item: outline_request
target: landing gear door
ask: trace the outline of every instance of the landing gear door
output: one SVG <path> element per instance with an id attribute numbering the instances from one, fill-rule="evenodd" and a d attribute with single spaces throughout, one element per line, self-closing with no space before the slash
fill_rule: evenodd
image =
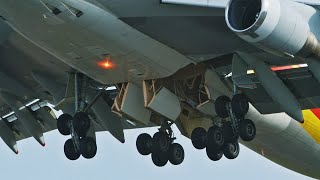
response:
<path id="1" fill-rule="evenodd" d="M 115 99 L 114 103 L 113 110 L 121 114 L 126 116 L 130 119 L 140 122 L 144 124 L 149 124 L 151 115 L 151 111 L 145 108 L 144 104 L 144 100 L 143 93 L 142 89 L 136 85 L 132 83 L 124 83 L 118 95 Z"/>
<path id="2" fill-rule="evenodd" d="M 144 81 L 143 84 L 144 104 L 147 108 L 152 110 L 157 113 L 173 121 L 177 119 L 181 112 L 181 107 L 180 102 L 178 97 L 166 88 L 162 86 L 158 88 L 154 86 L 154 83 L 149 83 Z"/>

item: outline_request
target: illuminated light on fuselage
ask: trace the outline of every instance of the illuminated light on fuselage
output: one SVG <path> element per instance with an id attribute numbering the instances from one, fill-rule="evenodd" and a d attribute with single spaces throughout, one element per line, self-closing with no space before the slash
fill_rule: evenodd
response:
<path id="1" fill-rule="evenodd" d="M 99 67 L 100 67 L 106 70 L 112 69 L 114 66 L 110 60 L 105 60 L 103 61 L 102 61 L 98 63 Z"/>
<path id="2" fill-rule="evenodd" d="M 306 64 L 297 64 L 295 65 L 281 66 L 271 67 L 271 70 L 274 71 L 281 71 L 285 70 L 296 69 L 308 67 L 308 65 Z M 247 74 L 254 74 L 254 70 L 249 70 L 248 69 Z"/>

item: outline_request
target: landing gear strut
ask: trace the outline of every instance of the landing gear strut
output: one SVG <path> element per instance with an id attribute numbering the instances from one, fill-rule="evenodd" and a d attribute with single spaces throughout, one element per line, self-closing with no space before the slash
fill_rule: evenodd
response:
<path id="1" fill-rule="evenodd" d="M 141 155 L 147 155 L 151 154 L 151 157 L 154 164 L 159 167 L 163 167 L 164 166 L 169 162 L 174 165 L 178 165 L 182 163 L 184 159 L 184 155 L 185 156 L 183 147 L 179 144 L 178 143 L 174 143 L 175 137 L 173 136 L 173 132 L 171 128 L 172 123 L 170 122 L 164 121 L 159 129 L 159 131 L 155 133 L 152 138 L 149 134 L 144 133 L 139 135 L 136 142 L 136 146 L 138 151 Z"/>
<path id="2" fill-rule="evenodd" d="M 92 106 L 86 103 L 86 91 L 88 78 L 81 74 L 76 73 L 72 79 L 69 79 L 69 84 L 73 79 L 74 83 L 75 105 L 75 114 L 73 117 L 68 114 L 63 114 L 58 118 L 57 123 L 57 127 L 59 132 L 63 135 L 71 135 L 71 138 L 66 141 L 64 146 L 64 150 L 66 157 L 70 160 L 77 160 L 81 154 L 84 158 L 91 159 L 96 155 L 97 151 L 97 147 L 95 139 L 87 135 L 89 130 L 91 126 L 91 121 L 87 112 L 88 107 Z"/>
<path id="3" fill-rule="evenodd" d="M 217 161 L 221 159 L 223 155 L 229 159 L 235 159 L 239 154 L 240 150 L 238 140 L 239 136 L 244 141 L 252 141 L 256 134 L 256 128 L 254 122 L 248 119 L 244 119 L 249 109 L 249 104 L 248 100 L 244 95 L 240 94 L 234 94 L 232 100 L 226 96 L 221 96 L 216 99 L 215 104 L 215 110 L 218 116 L 222 119 L 230 118 L 230 121 L 222 120 L 219 125 L 214 125 L 206 131 L 204 128 L 200 127 L 194 129 L 191 135 L 191 139 L 193 146 L 197 149 L 202 149 L 206 148 L 207 156 L 213 161 Z"/>

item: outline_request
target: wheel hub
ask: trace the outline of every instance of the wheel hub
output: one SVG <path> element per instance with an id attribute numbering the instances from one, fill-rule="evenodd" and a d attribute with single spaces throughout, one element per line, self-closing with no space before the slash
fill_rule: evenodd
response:
<path id="1" fill-rule="evenodd" d="M 238 150 L 237 146 L 233 143 L 232 143 L 229 148 L 230 148 L 230 152 L 234 153 L 232 154 L 237 154 Z"/>
<path id="2" fill-rule="evenodd" d="M 175 153 L 175 156 L 179 159 L 181 159 L 182 155 L 182 151 L 179 149 L 177 149 Z"/>
<path id="3" fill-rule="evenodd" d="M 219 131 L 215 133 L 217 141 L 220 142 L 224 141 L 223 140 L 223 136 L 221 132 Z"/>
<path id="4" fill-rule="evenodd" d="M 252 136 L 254 133 L 254 129 L 252 125 L 250 124 L 248 124 L 247 128 L 247 132 L 249 136 Z"/>

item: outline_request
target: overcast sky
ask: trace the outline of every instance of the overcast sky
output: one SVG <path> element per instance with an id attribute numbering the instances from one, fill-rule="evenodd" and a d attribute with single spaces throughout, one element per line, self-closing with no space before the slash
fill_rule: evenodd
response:
<path id="1" fill-rule="evenodd" d="M 202 180 L 221 178 L 225 180 L 246 179 L 262 180 L 281 179 L 299 180 L 308 178 L 292 171 L 286 169 L 270 161 L 248 149 L 242 146 L 240 156 L 235 160 L 228 160 L 225 158 L 218 162 L 213 162 L 208 159 L 204 150 L 201 151 L 194 149 L 189 139 L 183 137 L 175 130 L 178 138 L 177 142 L 181 143 L 185 149 L 186 157 L 182 165 L 178 166 L 168 165 L 162 168 L 154 167 L 150 156 L 141 156 L 137 151 L 135 145 L 136 137 L 141 133 L 146 132 L 152 135 L 156 132 L 157 128 L 148 128 L 150 129 L 130 130 L 125 132 L 127 142 L 123 145 L 117 141 L 107 132 L 97 133 L 98 149 L 97 156 L 91 160 L 86 160 L 82 158 L 76 161 L 70 161 L 65 158 L 63 151 L 64 142 L 70 137 L 61 136 L 56 130 L 46 134 L 46 147 L 40 146 L 34 139 L 30 138 L 19 142 L 19 155 L 16 155 L 0 140 L 0 175 L 1 179 L 14 180 L 18 179 L 35 180 L 66 180 L 110 180 L 118 179 L 139 180 L 143 180 L 150 179 L 155 180 L 172 179 L 195 180 Z"/>

